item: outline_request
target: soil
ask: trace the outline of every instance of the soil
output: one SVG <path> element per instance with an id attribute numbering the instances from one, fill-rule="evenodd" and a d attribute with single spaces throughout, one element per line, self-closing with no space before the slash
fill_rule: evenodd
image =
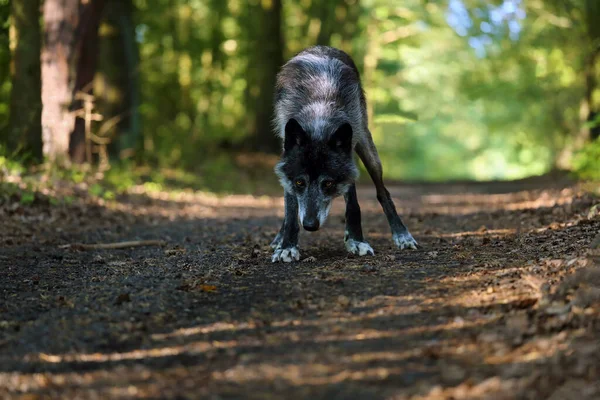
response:
<path id="1" fill-rule="evenodd" d="M 325 227 L 316 233 L 300 233 L 301 262 L 272 265 L 269 244 L 280 226 L 283 210 L 282 197 L 229 196 L 217 197 L 206 194 L 133 193 L 110 202 L 78 195 L 75 202 L 56 205 L 40 194 L 26 207 L 13 197 L 0 204 L 0 399 L 74 398 L 109 399 L 141 398 L 286 399 L 600 399 L 600 275 L 592 243 L 600 229 L 597 200 L 578 185 L 561 180 L 531 180 L 511 183 L 395 184 L 389 188 L 402 217 L 422 248 L 400 251 L 393 247 L 387 223 L 370 185 L 359 188 L 364 230 L 376 256 L 347 256 L 343 244 L 343 200 L 338 200 Z M 85 249 L 77 244 L 108 243 L 134 240 L 162 240 L 166 245 L 97 250 Z"/>

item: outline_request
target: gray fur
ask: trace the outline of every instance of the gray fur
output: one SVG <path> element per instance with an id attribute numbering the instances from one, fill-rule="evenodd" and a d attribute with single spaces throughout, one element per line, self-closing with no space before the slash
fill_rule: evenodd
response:
<path id="1" fill-rule="evenodd" d="M 334 198 L 343 195 L 346 200 L 346 247 L 349 252 L 360 255 L 373 254 L 372 248 L 363 239 L 360 218 L 360 208 L 357 201 L 354 183 L 358 176 L 358 171 L 353 158 L 353 150 L 357 152 L 363 161 L 376 186 L 378 198 L 389 221 L 395 242 L 401 248 L 416 248 L 416 243 L 398 216 L 392 200 L 383 184 L 381 166 L 368 126 L 365 98 L 358 71 L 350 56 L 339 50 L 324 46 L 315 46 L 302 51 L 283 66 L 277 77 L 274 124 L 276 133 L 283 139 L 283 155 L 275 170 L 285 192 L 286 214 L 283 226 L 272 244 L 277 254 L 273 256 L 273 261 L 292 261 L 300 258 L 297 248 L 298 222 L 307 230 L 315 230 L 324 224 Z"/>
<path id="2" fill-rule="evenodd" d="M 281 138 L 285 138 L 285 124 L 294 117 L 312 138 L 318 140 L 326 140 L 338 126 L 345 122 L 351 123 L 353 133 L 353 148 L 360 137 L 364 136 L 364 130 L 367 125 L 367 115 L 363 93 L 358 72 L 354 64 L 350 65 L 335 57 L 342 57 L 340 50 L 318 46 L 304 50 L 284 65 L 277 78 L 275 113 L 275 120 L 276 132 Z"/>

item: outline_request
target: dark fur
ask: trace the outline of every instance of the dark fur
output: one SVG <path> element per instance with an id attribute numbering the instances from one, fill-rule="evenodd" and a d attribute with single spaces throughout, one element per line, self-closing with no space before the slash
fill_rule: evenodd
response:
<path id="1" fill-rule="evenodd" d="M 284 66 L 278 76 L 275 100 L 275 124 L 278 134 L 283 140 L 283 155 L 275 170 L 285 190 L 286 216 L 282 228 L 273 243 L 275 250 L 273 261 L 291 261 L 300 257 L 296 247 L 299 226 L 297 222 L 298 214 L 305 229 L 316 230 L 324 222 L 334 197 L 344 195 L 346 202 L 346 247 L 351 252 L 362 255 L 374 253 L 363 238 L 360 212 L 354 182 L 359 174 L 352 155 L 354 149 L 363 161 L 376 186 L 377 196 L 388 219 L 396 243 L 400 248 L 416 247 L 416 243 L 398 216 L 391 197 L 383 184 L 381 166 L 368 126 L 365 96 L 360 81 L 359 73 L 350 56 L 340 50 L 323 46 L 316 46 L 301 52 Z"/>

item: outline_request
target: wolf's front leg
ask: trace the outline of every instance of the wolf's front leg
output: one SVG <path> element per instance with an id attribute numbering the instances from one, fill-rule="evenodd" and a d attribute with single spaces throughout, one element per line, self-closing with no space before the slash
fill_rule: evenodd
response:
<path id="1" fill-rule="evenodd" d="M 344 239 L 346 250 L 351 253 L 362 256 L 369 254 L 374 256 L 374 252 L 370 245 L 364 240 L 361 223 L 361 214 L 356 191 L 355 184 L 353 184 L 344 195 L 346 203 L 346 227 Z"/>
<path id="2" fill-rule="evenodd" d="M 275 249 L 271 259 L 273 262 L 287 262 L 298 261 L 300 257 L 300 254 L 297 246 L 299 229 L 298 214 L 298 204 L 295 196 L 286 192 L 284 197 L 285 205 L 285 214 L 282 228 L 271 245 Z"/>
<path id="3" fill-rule="evenodd" d="M 417 249 L 418 245 L 416 241 L 403 223 L 398 215 L 390 195 L 386 188 L 382 186 L 382 189 L 378 191 L 377 197 L 386 215 L 392 231 L 392 237 L 394 242 L 399 249 Z"/>
<path id="4" fill-rule="evenodd" d="M 400 218 L 390 195 L 383 182 L 382 167 L 379 157 L 370 133 L 366 128 L 367 137 L 364 143 L 359 143 L 356 148 L 357 153 L 363 162 L 375 185 L 377 194 L 377 198 L 381 205 L 386 216 L 392 232 L 393 241 L 399 249 L 417 249 L 418 245 Z"/>

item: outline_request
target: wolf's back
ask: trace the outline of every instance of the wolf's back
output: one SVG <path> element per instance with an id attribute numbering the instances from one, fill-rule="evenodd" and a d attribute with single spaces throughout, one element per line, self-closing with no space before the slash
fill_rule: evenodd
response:
<path id="1" fill-rule="evenodd" d="M 337 127 L 346 122 L 350 123 L 355 133 L 359 133 L 366 124 L 366 107 L 364 94 L 360 82 L 359 72 L 350 56 L 340 50 L 324 46 L 315 46 L 301 52 L 285 64 L 278 75 L 275 97 L 275 128 L 278 135 L 284 138 L 285 124 L 292 118 L 297 119 L 304 129 L 316 138 L 327 138 Z"/>

